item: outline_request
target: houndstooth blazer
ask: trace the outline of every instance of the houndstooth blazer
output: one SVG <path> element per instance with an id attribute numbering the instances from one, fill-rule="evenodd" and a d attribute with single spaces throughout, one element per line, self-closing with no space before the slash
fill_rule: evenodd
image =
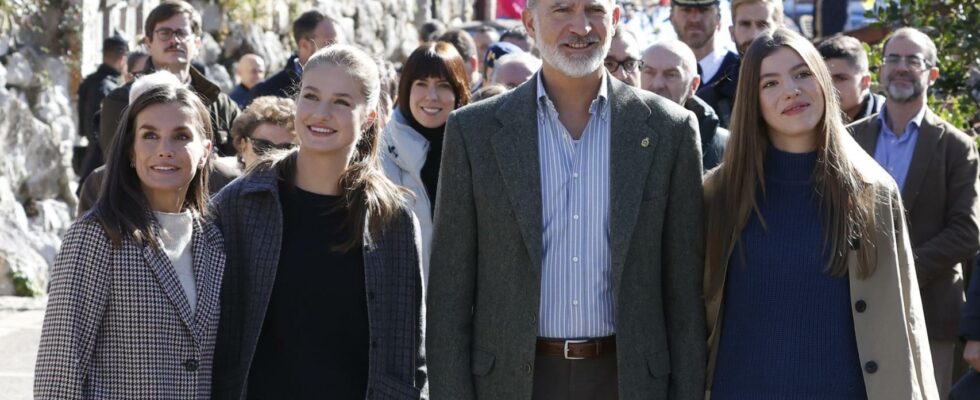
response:
<path id="1" fill-rule="evenodd" d="M 213 399 L 247 399 L 247 380 L 275 280 L 282 239 L 282 213 L 278 185 L 281 174 L 278 168 L 257 168 L 228 185 L 212 199 L 212 214 L 227 243 L 228 268 L 223 282 L 221 319 L 215 356 Z M 369 350 L 369 370 L 367 398 L 401 400 L 428 398 L 426 367 L 424 355 L 424 306 L 420 252 L 421 246 L 418 222 L 407 206 L 380 235 L 364 247 L 363 253 L 368 299 L 369 330 L 373 343 Z"/>
<path id="2" fill-rule="evenodd" d="M 195 314 L 192 313 L 171 261 L 159 248 L 139 245 L 125 238 L 120 247 L 113 247 L 94 213 L 89 213 L 74 223 L 66 235 L 52 271 L 48 305 L 44 320 L 34 382 L 35 399 L 206 399 L 209 395 L 214 344 L 218 320 L 220 286 L 225 259 L 221 234 L 213 225 L 198 218 L 192 233 L 192 256 L 198 296 Z"/>

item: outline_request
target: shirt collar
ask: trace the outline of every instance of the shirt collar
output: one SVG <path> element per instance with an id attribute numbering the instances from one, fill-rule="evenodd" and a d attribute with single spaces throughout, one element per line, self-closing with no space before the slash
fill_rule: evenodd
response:
<path id="1" fill-rule="evenodd" d="M 906 126 L 903 133 L 909 133 L 913 129 L 917 129 L 920 127 L 926 111 L 926 106 L 923 106 L 913 117 Z M 881 110 L 878 115 L 877 118 L 882 127 L 882 131 L 886 131 L 889 133 L 894 134 L 889 127 L 887 120 L 887 110 L 886 105 L 882 105 Z"/>
<path id="2" fill-rule="evenodd" d="M 592 102 L 589 108 L 590 114 L 598 114 L 603 120 L 607 120 L 609 111 L 608 102 L 608 91 L 607 80 L 609 79 L 608 72 L 604 71 L 596 98 Z M 539 108 L 539 113 L 556 112 L 554 105 L 545 89 L 543 82 L 543 74 L 539 72 L 536 79 L 537 83 L 537 96 Z"/>

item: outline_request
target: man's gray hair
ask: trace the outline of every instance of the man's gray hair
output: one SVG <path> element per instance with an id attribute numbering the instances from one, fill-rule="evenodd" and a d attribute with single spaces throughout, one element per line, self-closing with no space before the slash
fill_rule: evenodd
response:
<path id="1" fill-rule="evenodd" d="M 938 62 L 937 47 L 931 38 L 925 33 L 913 27 L 903 27 L 896 30 L 887 36 L 883 42 L 882 51 L 886 49 L 890 41 L 895 38 L 900 37 L 915 41 L 925 46 L 925 61 L 928 62 L 930 67 L 936 66 Z"/>

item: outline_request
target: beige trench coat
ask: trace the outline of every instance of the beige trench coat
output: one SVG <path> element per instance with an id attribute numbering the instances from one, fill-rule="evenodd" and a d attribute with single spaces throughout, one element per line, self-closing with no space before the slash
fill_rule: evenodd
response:
<path id="1" fill-rule="evenodd" d="M 851 302 L 857 346 L 869 400 L 939 399 L 934 376 L 925 322 L 901 198 L 895 181 L 854 143 L 849 141 L 848 156 L 878 193 L 875 210 L 877 261 L 875 272 L 865 280 L 857 277 L 858 252 L 852 249 L 848 257 Z M 708 342 L 709 356 L 706 385 L 706 400 L 710 400 L 714 369 L 717 353 L 724 299 L 723 294 L 706 300 L 706 313 L 709 336 Z M 708 174 L 705 184 L 705 200 L 708 205 L 715 186 L 713 175 Z M 704 287 L 707 294 L 709 285 L 706 278 Z"/>

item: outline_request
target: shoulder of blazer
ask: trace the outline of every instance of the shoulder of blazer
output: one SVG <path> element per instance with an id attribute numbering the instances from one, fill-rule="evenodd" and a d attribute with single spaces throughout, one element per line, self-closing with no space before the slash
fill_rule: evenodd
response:
<path id="1" fill-rule="evenodd" d="M 941 140 L 948 138 L 954 142 L 962 144 L 966 146 L 976 146 L 974 138 L 958 128 L 943 119 L 927 108 L 922 124 L 920 128 L 920 132 L 934 130 L 940 135 Z"/>

